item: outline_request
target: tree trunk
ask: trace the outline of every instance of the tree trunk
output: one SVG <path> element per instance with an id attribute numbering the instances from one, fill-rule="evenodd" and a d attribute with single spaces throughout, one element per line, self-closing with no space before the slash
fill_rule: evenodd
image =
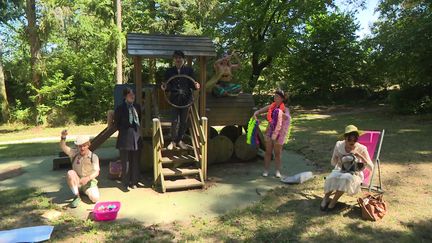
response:
<path id="1" fill-rule="evenodd" d="M 116 82 L 117 84 L 121 84 L 123 83 L 123 79 L 122 60 L 122 47 L 121 40 L 119 40 L 119 41 L 116 53 Z M 122 27 L 122 23 L 121 4 L 121 0 L 116 0 L 116 23 L 118 31 L 121 37 Z"/>
<path id="2" fill-rule="evenodd" d="M 257 84 L 259 76 L 260 76 L 263 69 L 270 65 L 273 59 L 273 57 L 269 56 L 264 60 L 260 62 L 259 63 L 259 58 L 260 54 L 256 52 L 253 52 L 251 57 L 252 71 L 249 82 L 249 86 L 250 92 L 253 92 L 254 89 Z"/>
<path id="3" fill-rule="evenodd" d="M 37 20 L 36 13 L 36 5 L 35 0 L 26 0 L 26 8 L 25 10 L 28 23 L 27 30 L 28 35 L 28 39 L 30 46 L 30 53 L 31 51 L 30 61 L 32 81 L 32 84 L 35 89 L 40 89 L 41 85 L 41 77 L 39 67 L 41 56 L 40 49 L 41 51 L 41 45 L 39 37 L 38 28 L 36 21 Z M 37 107 L 41 104 L 41 97 L 36 93 L 35 104 L 34 110 L 36 108 L 36 123 L 39 123 L 39 115 L 37 111 Z"/>
<path id="4" fill-rule="evenodd" d="M 0 39 L 0 122 L 8 122 L 9 120 L 10 113 L 9 112 L 9 106 L 7 97 L 5 81 L 5 77 L 3 72 L 2 59 L 2 44 Z"/>
<path id="5" fill-rule="evenodd" d="M 156 74 L 156 59 L 152 58 L 150 58 L 149 61 L 149 79 L 147 82 L 153 83 L 152 82 L 156 83 L 157 82 L 155 72 Z M 156 22 L 156 3 L 154 0 L 150 0 L 149 3 L 149 14 L 151 19 L 155 22 Z M 156 32 L 153 26 L 151 26 L 149 31 L 150 31 L 151 34 Z M 163 80 L 164 83 L 167 80 Z"/>

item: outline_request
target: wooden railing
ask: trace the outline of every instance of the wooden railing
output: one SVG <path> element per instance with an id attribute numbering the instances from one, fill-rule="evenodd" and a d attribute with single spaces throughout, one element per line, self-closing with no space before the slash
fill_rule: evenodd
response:
<path id="1" fill-rule="evenodd" d="M 190 122 L 191 127 L 190 127 L 192 143 L 195 158 L 200 164 L 202 175 L 202 179 L 205 180 L 207 179 L 207 147 L 208 125 L 208 119 L 205 117 L 200 118 L 197 109 L 194 105 L 190 107 L 189 112 L 191 123 Z M 156 185 L 160 180 L 162 188 L 164 188 L 163 180 L 162 167 L 160 162 L 162 157 L 162 149 L 164 146 L 164 140 L 163 136 L 161 123 L 158 118 L 153 118 L 153 134 L 152 138 L 153 150 L 154 184 Z"/>
<path id="2" fill-rule="evenodd" d="M 207 178 L 207 145 L 208 119 L 205 117 L 200 118 L 196 106 L 192 105 L 189 111 L 190 115 L 191 123 L 191 135 L 192 143 L 194 150 L 195 158 L 200 162 L 201 166 L 201 170 L 203 174 L 203 179 L 206 180 Z"/>
<path id="3" fill-rule="evenodd" d="M 161 124 L 160 120 L 158 118 L 154 118 L 153 121 L 153 137 L 152 141 L 153 147 L 153 157 L 154 180 L 154 184 L 156 185 L 159 179 L 159 177 L 163 176 L 161 173 L 161 169 L 160 160 L 162 156 L 162 149 L 164 146 L 164 141 Z"/>

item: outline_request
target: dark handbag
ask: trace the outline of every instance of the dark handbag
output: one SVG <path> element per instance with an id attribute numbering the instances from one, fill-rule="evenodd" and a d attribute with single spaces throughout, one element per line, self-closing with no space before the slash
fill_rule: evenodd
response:
<path id="1" fill-rule="evenodd" d="M 364 163 L 363 163 L 359 160 L 358 160 L 354 154 L 349 154 L 344 156 L 343 156 L 341 160 L 342 161 L 341 168 L 341 172 L 354 174 L 355 173 L 361 171 L 365 168 Z"/>
<path id="2" fill-rule="evenodd" d="M 388 208 L 388 207 L 387 203 L 383 200 L 383 195 L 381 194 L 379 195 L 374 196 L 372 195 L 368 195 L 362 198 L 358 198 L 358 202 L 360 206 L 362 213 L 362 218 L 366 220 L 375 221 L 376 221 L 383 218 L 387 212 Z"/>

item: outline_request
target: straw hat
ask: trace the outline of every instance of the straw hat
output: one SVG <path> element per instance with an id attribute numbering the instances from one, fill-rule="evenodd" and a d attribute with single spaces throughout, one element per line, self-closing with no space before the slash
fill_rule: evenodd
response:
<path id="1" fill-rule="evenodd" d="M 78 146 L 81 145 L 82 145 L 90 141 L 90 140 L 89 136 L 85 136 L 81 135 L 82 136 L 77 136 L 76 140 L 75 140 L 74 144 Z"/>
<path id="2" fill-rule="evenodd" d="M 359 136 L 362 134 L 362 130 L 361 132 L 356 126 L 352 125 L 349 125 L 345 127 L 344 135 L 349 133 L 356 132 L 357 132 Z"/>

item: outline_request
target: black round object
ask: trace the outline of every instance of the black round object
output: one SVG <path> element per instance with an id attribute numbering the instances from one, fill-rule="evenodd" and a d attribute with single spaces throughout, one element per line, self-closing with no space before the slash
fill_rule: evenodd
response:
<path id="1" fill-rule="evenodd" d="M 179 79 L 185 78 L 193 82 L 193 84 L 197 82 L 191 77 L 187 75 L 179 74 L 173 76 L 167 80 L 165 84 L 167 88 L 164 92 L 165 98 L 170 105 L 177 108 L 185 108 L 190 107 L 193 103 L 194 102 L 193 95 L 193 90 L 189 87 L 178 85 Z M 172 84 L 171 82 L 177 82 L 176 84 Z"/>

